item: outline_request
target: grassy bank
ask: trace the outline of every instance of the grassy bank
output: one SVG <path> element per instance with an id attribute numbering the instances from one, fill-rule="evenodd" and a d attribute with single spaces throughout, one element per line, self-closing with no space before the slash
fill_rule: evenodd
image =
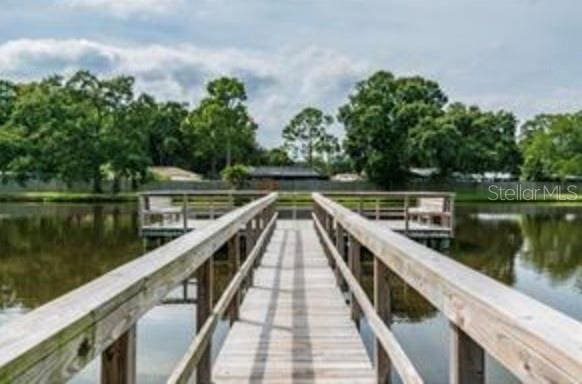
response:
<path id="1" fill-rule="evenodd" d="M 544 199 L 539 199 L 533 200 L 524 198 L 516 199 L 493 199 L 494 195 L 486 191 L 456 191 L 455 201 L 461 203 L 480 203 L 503 204 L 519 203 L 564 204 L 582 204 L 582 194 L 578 195 L 575 199 L 566 199 L 563 195 L 563 199 L 559 199 L 556 197 L 551 197 Z"/>
<path id="2" fill-rule="evenodd" d="M 0 202 L 51 202 L 56 203 L 60 202 L 65 203 L 102 203 L 127 202 L 137 201 L 137 193 L 106 194 L 83 193 L 67 192 L 16 192 L 14 193 L 0 193 Z"/>
<path id="3" fill-rule="evenodd" d="M 15 192 L 13 193 L 0 193 L 0 202 L 32 202 L 73 203 L 109 203 L 132 202 L 137 201 L 137 193 L 103 194 L 68 192 Z M 491 194 L 486 191 L 456 191 L 456 202 L 461 203 L 487 203 L 496 204 L 519 203 L 570 204 L 582 204 L 582 194 L 578 196 L 578 200 L 560 200 L 556 199 L 536 200 L 491 200 Z M 280 192 L 279 204 L 288 205 L 307 206 L 311 204 L 311 193 L 307 192 L 300 192 L 295 194 L 288 192 Z M 354 196 L 350 196 L 350 192 L 346 192 L 346 197 L 341 199 L 349 205 L 349 201 L 357 205 L 358 198 Z"/>

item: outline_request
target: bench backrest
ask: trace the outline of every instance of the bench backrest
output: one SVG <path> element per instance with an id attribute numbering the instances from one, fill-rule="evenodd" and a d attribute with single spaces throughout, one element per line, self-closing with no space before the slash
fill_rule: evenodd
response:
<path id="1" fill-rule="evenodd" d="M 172 198 L 170 197 L 158 196 L 153 196 L 149 197 L 149 209 L 152 210 L 172 207 Z"/>
<path id="2" fill-rule="evenodd" d="M 445 210 L 445 199 L 443 198 L 419 198 L 418 201 L 418 207 L 428 211 L 444 212 Z"/>

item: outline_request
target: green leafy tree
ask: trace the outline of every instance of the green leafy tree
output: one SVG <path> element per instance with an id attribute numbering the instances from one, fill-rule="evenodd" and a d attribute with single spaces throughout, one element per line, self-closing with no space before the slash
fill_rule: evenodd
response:
<path id="1" fill-rule="evenodd" d="M 264 164 L 271 166 L 288 166 L 293 164 L 293 160 L 289 157 L 288 152 L 284 147 L 277 147 L 266 151 L 264 155 Z"/>
<path id="2" fill-rule="evenodd" d="M 328 115 L 324 115 L 322 111 L 312 107 L 307 107 L 293 117 L 287 126 L 283 129 L 284 146 L 290 150 L 295 159 L 303 158 L 310 167 L 314 166 L 317 157 L 333 151 L 337 145 L 337 139 L 327 132 L 334 119 Z"/>
<path id="3" fill-rule="evenodd" d="M 364 170 L 371 180 L 386 186 L 406 176 L 411 156 L 408 149 L 409 132 L 421 124 L 426 124 L 426 119 L 434 119 L 442 115 L 442 108 L 448 100 L 437 83 L 420 77 L 412 77 L 396 78 L 391 72 L 379 71 L 367 79 L 357 84 L 355 91 L 350 95 L 348 103 L 339 109 L 338 120 L 343 123 L 346 133 L 344 148 L 353 161 L 357 171 Z"/>
<path id="4" fill-rule="evenodd" d="M 411 152 L 416 154 L 417 165 L 427 167 L 436 167 L 440 172 L 440 176 L 446 176 L 456 170 L 459 162 L 459 148 L 463 139 L 459 131 L 455 125 L 450 123 L 445 117 L 441 117 L 434 119 L 425 119 L 416 127 L 410 133 L 409 143 L 411 147 Z"/>
<path id="5" fill-rule="evenodd" d="M 180 128 L 188 114 L 188 110 L 184 104 L 175 102 L 167 102 L 159 104 L 149 95 L 142 95 L 141 102 L 143 111 L 142 116 L 148 116 L 150 120 L 142 122 L 148 129 L 148 145 L 152 164 L 157 165 L 176 165 L 187 168 L 191 168 L 190 150 L 186 144 L 183 132 Z"/>
<path id="6" fill-rule="evenodd" d="M 243 83 L 234 78 L 220 78 L 210 82 L 207 87 L 208 95 L 202 100 L 197 108 L 190 112 L 183 125 L 183 131 L 193 150 L 193 155 L 196 164 L 204 170 L 210 168 L 210 174 L 216 178 L 218 168 L 222 166 L 229 166 L 233 161 L 246 162 L 257 147 L 255 138 L 257 126 L 250 116 L 244 103 L 246 96 Z"/>
<path id="7" fill-rule="evenodd" d="M 9 119 L 12 113 L 17 97 L 17 92 L 16 85 L 8 81 L 0 80 L 0 126 L 4 125 Z"/>
<path id="8" fill-rule="evenodd" d="M 239 164 L 234 165 L 225 167 L 221 172 L 222 178 L 229 183 L 232 187 L 236 189 L 240 189 L 244 187 L 247 183 L 249 179 L 250 175 L 249 170 L 246 166 Z"/>
<path id="9" fill-rule="evenodd" d="M 146 179 L 147 168 L 151 163 L 151 158 L 148 149 L 148 137 L 151 114 L 151 106 L 147 97 L 141 96 L 135 101 L 130 97 L 114 107 L 112 123 L 108 128 L 107 135 L 107 163 L 113 174 L 113 183 L 112 192 L 119 192 L 121 179 L 130 180 L 134 189 Z M 128 82 L 126 86 L 120 85 L 119 92 L 131 92 L 131 87 L 127 88 Z M 123 79 L 116 79 L 123 83 Z"/>
<path id="10" fill-rule="evenodd" d="M 11 162 L 19 155 L 19 147 L 21 146 L 20 137 L 17 132 L 8 123 L 12 115 L 17 98 L 17 92 L 16 85 L 11 82 L 0 80 L 0 172 L 3 180 L 5 172 L 9 171 Z"/>
<path id="11" fill-rule="evenodd" d="M 12 150 L 17 156 L 11 160 L 8 168 L 22 177 L 39 177 L 43 179 L 58 178 L 70 185 L 78 181 L 92 182 L 94 192 L 101 192 L 103 179 L 108 169 L 116 182 L 123 176 L 135 181 L 141 178 L 149 161 L 145 140 L 145 132 L 140 121 L 142 112 L 133 101 L 133 78 L 122 76 L 110 79 L 100 79 L 86 71 L 79 71 L 66 80 L 59 77 L 52 77 L 37 83 L 32 83 L 20 86 L 17 98 L 13 105 L 9 120 L 3 126 L 3 142 L 12 141 L 18 144 Z"/>
<path id="12" fill-rule="evenodd" d="M 443 119 L 443 123 L 453 125 L 462 139 L 456 149 L 458 156 L 456 170 L 463 172 L 483 173 L 487 171 L 510 172 L 518 172 L 521 160 L 516 141 L 516 128 L 517 122 L 514 115 L 505 111 L 492 112 L 488 111 L 482 111 L 476 106 L 468 107 L 460 103 L 454 103 L 449 106 Z"/>
<path id="13" fill-rule="evenodd" d="M 23 180 L 32 177 L 47 179 L 60 176 L 58 167 L 65 152 L 75 150 L 76 148 L 65 149 L 66 141 L 66 132 L 75 129 L 75 120 L 77 111 L 72 107 L 63 86 L 62 78 L 54 76 L 37 83 L 30 83 L 22 86 L 19 96 L 15 102 L 9 119 L 4 126 L 4 141 L 10 145 L 13 138 L 19 138 L 19 156 L 11 159 L 7 168 Z"/>
<path id="14" fill-rule="evenodd" d="M 60 173 L 64 180 L 91 180 L 94 192 L 99 193 L 103 191 L 102 184 L 108 152 L 108 137 L 115 118 L 112 113 L 118 103 L 122 103 L 127 95 L 114 88 L 115 84 L 102 82 L 94 75 L 87 71 L 78 71 L 65 84 L 65 88 L 71 107 L 74 111 L 75 117 L 69 120 L 70 126 L 61 132 L 63 136 L 62 148 L 67 149 L 60 153 L 59 164 Z"/>
<path id="15" fill-rule="evenodd" d="M 453 103 L 446 109 L 445 113 L 435 118 L 422 120 L 417 126 L 410 130 L 409 144 L 410 152 L 416 154 L 413 159 L 413 165 L 422 166 L 437 167 L 444 176 L 448 175 L 453 171 L 479 173 L 490 171 L 517 173 L 521 159 L 516 142 L 516 120 L 513 114 L 503 111 L 496 112 L 482 111 L 476 106 L 468 107 L 460 103 Z"/>
<path id="16" fill-rule="evenodd" d="M 522 172 L 522 176 L 529 180 L 552 179 L 558 178 L 563 179 L 569 176 L 582 176 L 582 112 L 569 114 L 541 115 L 525 123 L 522 130 L 522 139 L 520 143 L 523 153 L 524 160 Z"/>

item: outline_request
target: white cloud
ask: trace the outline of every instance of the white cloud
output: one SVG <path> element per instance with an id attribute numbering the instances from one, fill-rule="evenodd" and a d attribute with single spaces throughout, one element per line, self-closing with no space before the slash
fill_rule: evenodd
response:
<path id="1" fill-rule="evenodd" d="M 143 15 L 168 13 L 174 10 L 183 3 L 183 0 L 56 0 L 58 5 L 69 8 L 76 9 L 85 9 L 95 11 L 101 11 L 110 13 L 115 16 L 124 18 L 133 15 Z"/>
<path id="2" fill-rule="evenodd" d="M 289 49 L 269 54 L 259 51 L 232 49 L 205 49 L 190 45 L 163 46 L 159 45 L 115 45 L 80 39 L 22 39 L 0 44 L 0 73 L 14 79 L 34 79 L 54 73 L 68 74 L 82 67 L 103 75 L 126 74 L 136 77 L 138 90 L 151 93 L 162 99 L 172 99 L 196 103 L 204 94 L 204 84 L 211 78 L 223 75 L 230 75 L 242 78 L 246 83 L 250 110 L 260 125 L 259 140 L 268 146 L 279 143 L 282 126 L 301 108 L 308 105 L 317 106 L 333 114 L 339 104 L 343 102 L 356 81 L 366 75 L 368 66 L 336 52 L 313 46 L 301 49 Z"/>

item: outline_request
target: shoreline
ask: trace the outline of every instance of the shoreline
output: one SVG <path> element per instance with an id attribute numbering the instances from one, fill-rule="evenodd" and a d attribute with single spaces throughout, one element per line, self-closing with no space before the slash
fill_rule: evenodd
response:
<path id="1" fill-rule="evenodd" d="M 105 193 L 101 194 L 89 193 L 49 191 L 31 191 L 29 192 L 22 192 L 0 193 L 0 202 L 3 203 L 76 203 L 120 203 L 137 202 L 138 192 L 127 192 L 116 194 Z M 458 204 L 473 203 L 478 203 L 495 205 L 508 204 L 540 204 L 563 205 L 582 205 L 582 197 L 575 200 L 555 199 L 550 199 L 528 200 L 524 199 L 504 200 L 492 200 L 488 198 L 486 194 L 470 192 L 456 192 L 455 202 Z M 311 203 L 311 201 L 308 193 L 295 195 L 294 199 L 300 205 Z M 292 192 L 287 191 L 283 191 L 281 197 L 283 201 L 291 201 L 287 195 Z M 346 194 L 351 193 L 346 190 Z"/>

